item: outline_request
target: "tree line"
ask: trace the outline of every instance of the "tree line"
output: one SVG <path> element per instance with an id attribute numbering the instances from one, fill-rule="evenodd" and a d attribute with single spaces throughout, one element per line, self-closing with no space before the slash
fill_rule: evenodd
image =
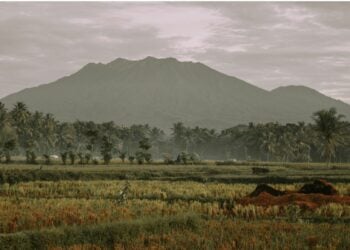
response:
<path id="1" fill-rule="evenodd" d="M 13 156 L 25 156 L 26 163 L 33 164 L 38 163 L 38 157 L 43 158 L 48 165 L 52 156 L 59 157 L 63 164 L 86 164 L 93 163 L 98 164 L 100 160 L 107 164 L 115 157 L 119 157 L 123 161 L 143 163 L 162 158 L 167 164 L 195 162 L 200 159 L 254 161 L 272 161 L 289 162 L 326 161 L 349 162 L 350 123 L 344 120 L 344 116 L 338 113 L 334 108 L 318 111 L 312 114 L 313 123 L 307 124 L 303 122 L 283 124 L 273 122 L 262 124 L 251 123 L 237 126 L 219 131 L 200 127 L 189 127 L 180 122 L 173 124 L 170 135 L 162 130 L 147 124 L 143 125 L 120 126 L 112 122 L 96 123 L 92 121 L 59 122 L 52 114 L 46 114 L 36 111 L 31 113 L 25 103 L 19 102 L 13 106 L 11 110 L 7 110 L 4 104 L 0 103 L 0 161 L 11 162 Z"/>

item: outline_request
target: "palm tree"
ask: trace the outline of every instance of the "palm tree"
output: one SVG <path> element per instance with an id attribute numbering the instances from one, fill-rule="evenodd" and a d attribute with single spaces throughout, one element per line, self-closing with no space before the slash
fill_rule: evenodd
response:
<path id="1" fill-rule="evenodd" d="M 187 129 L 183 124 L 182 122 L 180 122 L 173 124 L 172 131 L 173 140 L 176 147 L 177 146 L 180 151 L 187 149 L 188 143 L 187 144 L 186 133 Z"/>
<path id="2" fill-rule="evenodd" d="M 41 129 L 42 137 L 42 141 L 41 143 L 43 147 L 43 150 L 42 150 L 45 154 L 49 155 L 56 145 L 56 142 L 57 134 L 56 134 L 58 122 L 55 120 L 52 114 L 46 114 L 43 119 L 42 127 Z"/>
<path id="3" fill-rule="evenodd" d="M 0 143 L 1 157 L 4 155 L 6 159 L 6 163 L 12 162 L 11 161 L 11 152 L 16 148 L 17 136 L 16 131 L 8 124 L 7 124 L 3 126 L 0 131 Z"/>
<path id="4" fill-rule="evenodd" d="M 7 111 L 4 104 L 0 102 L 0 129 L 4 127 L 8 120 L 8 116 Z"/>
<path id="5" fill-rule="evenodd" d="M 20 102 L 17 102 L 14 106 L 14 107 L 11 112 L 12 118 L 17 125 L 24 124 L 27 122 L 30 115 L 30 113 L 27 108 L 27 107 L 24 103 Z"/>
<path id="6" fill-rule="evenodd" d="M 23 149 L 27 149 L 29 146 L 28 144 L 29 140 L 28 140 L 32 132 L 32 128 L 28 127 L 28 123 L 30 119 L 31 114 L 28 110 L 26 105 L 25 104 L 21 102 L 17 102 L 14 106 L 14 107 L 10 113 L 12 121 L 13 126 L 16 130 L 18 137 L 19 146 Z"/>
<path id="7" fill-rule="evenodd" d="M 104 162 L 107 166 L 109 164 L 112 159 L 112 155 L 113 149 L 114 148 L 113 144 L 108 136 L 103 136 L 102 138 L 101 153 L 103 157 Z"/>
<path id="8" fill-rule="evenodd" d="M 259 141 L 260 149 L 264 152 L 266 153 L 266 157 L 267 161 L 270 161 L 272 155 L 273 157 L 276 151 L 277 141 L 275 128 L 277 125 L 278 124 L 268 123 L 262 127 L 262 132 L 260 135 Z"/>
<path id="9" fill-rule="evenodd" d="M 326 159 L 328 167 L 331 159 L 335 156 L 336 148 L 337 146 L 342 144 L 344 140 L 344 123 L 342 120 L 344 117 L 344 115 L 338 114 L 335 108 L 332 108 L 328 110 L 322 110 L 315 112 L 312 117 L 315 123 L 315 129 L 322 144 L 322 156 Z"/>

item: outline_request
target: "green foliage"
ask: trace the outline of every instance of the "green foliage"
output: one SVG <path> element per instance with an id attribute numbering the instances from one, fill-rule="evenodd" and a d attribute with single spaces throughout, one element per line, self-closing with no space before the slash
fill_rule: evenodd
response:
<path id="1" fill-rule="evenodd" d="M 148 151 L 151 147 L 151 145 L 148 138 L 144 138 L 140 141 L 139 142 L 139 148 L 145 151 Z"/>
<path id="2" fill-rule="evenodd" d="M 70 159 L 70 164 L 73 165 L 75 164 L 76 154 L 72 151 L 71 150 L 68 154 Z"/>
<path id="3" fill-rule="evenodd" d="M 313 162 L 324 161 L 350 162 L 350 123 L 342 120 L 343 116 L 337 114 L 335 109 L 321 110 L 313 114 L 314 124 L 306 124 L 302 122 L 295 124 L 290 123 L 286 124 L 272 123 L 240 125 L 219 131 L 212 129 L 197 127 L 188 127 L 180 122 L 173 125 L 171 136 L 166 136 L 162 130 L 148 125 L 132 125 L 128 127 L 116 125 L 112 122 L 99 123 L 77 121 L 73 123 L 59 122 L 51 115 L 38 112 L 30 112 L 24 103 L 18 103 L 8 112 L 0 102 L 0 161 L 4 156 L 10 163 L 12 155 L 19 156 L 25 156 L 28 164 L 36 163 L 31 152 L 40 155 L 47 155 L 67 153 L 71 164 L 75 164 L 75 158 L 79 157 L 79 164 L 91 164 L 92 157 L 100 153 L 106 164 L 110 163 L 115 153 L 119 151 L 119 156 L 124 163 L 128 154 L 134 154 L 140 163 L 149 163 L 162 157 L 163 152 L 170 152 L 177 157 L 174 163 L 181 164 L 200 164 L 199 155 L 205 159 L 245 161 L 271 161 L 288 163 L 289 162 Z M 172 164 L 172 160 L 166 160 L 167 164 Z M 17 147 L 11 149 L 13 142 Z M 74 156 L 72 152 L 80 154 Z"/>
<path id="4" fill-rule="evenodd" d="M 66 165 L 67 164 L 68 152 L 62 152 L 61 154 L 61 158 L 63 165 Z"/>
<path id="5" fill-rule="evenodd" d="M 83 153 L 79 152 L 78 154 L 77 152 L 77 155 L 79 159 L 78 164 L 83 165 L 84 163 L 84 158 Z"/>
<path id="6" fill-rule="evenodd" d="M 149 150 L 151 147 L 151 145 L 148 138 L 143 138 L 143 139 L 139 141 L 139 148 L 140 150 L 136 152 L 136 159 L 138 163 L 138 164 L 142 164 L 146 162 L 149 163 L 151 163 L 152 159 L 152 156 Z"/>
<path id="7" fill-rule="evenodd" d="M 6 163 L 10 163 L 11 161 L 11 153 L 16 147 L 16 143 L 15 139 L 11 139 L 4 142 L 3 150 L 5 154 L 5 161 Z"/>
<path id="8" fill-rule="evenodd" d="M 103 136 L 102 140 L 101 151 L 102 157 L 103 155 L 104 164 L 108 165 L 110 162 L 112 158 L 112 152 L 114 148 L 113 144 L 108 136 Z"/>
<path id="9" fill-rule="evenodd" d="M 26 163 L 31 164 L 37 164 L 37 157 L 34 151 L 28 150 L 26 152 Z"/>
<path id="10" fill-rule="evenodd" d="M 133 163 L 134 159 L 135 161 L 135 156 L 131 155 L 129 155 L 128 159 L 130 163 Z"/>
<path id="11" fill-rule="evenodd" d="M 119 155 L 119 157 L 122 161 L 124 164 L 127 154 L 126 152 L 120 152 Z"/>
<path id="12" fill-rule="evenodd" d="M 145 160 L 144 152 L 140 151 L 137 151 L 136 154 L 136 159 L 138 164 L 143 164 Z"/>
<path id="13" fill-rule="evenodd" d="M 198 154 L 196 153 L 192 153 L 182 152 L 177 156 L 176 163 L 179 164 L 185 164 L 183 165 L 190 164 L 199 164 L 200 162 L 200 158 Z"/>
<path id="14" fill-rule="evenodd" d="M 322 154 L 325 158 L 328 164 L 329 164 L 333 156 L 335 158 L 336 147 L 344 143 L 345 135 L 344 137 L 345 128 L 345 124 L 341 121 L 345 116 L 337 114 L 336 108 L 332 108 L 328 110 L 322 110 L 314 113 L 313 118 L 315 122 L 315 129 L 318 134 L 321 143 L 323 147 Z"/>
<path id="15" fill-rule="evenodd" d="M 89 164 L 92 158 L 92 157 L 91 153 L 85 153 L 84 158 L 86 164 Z"/>

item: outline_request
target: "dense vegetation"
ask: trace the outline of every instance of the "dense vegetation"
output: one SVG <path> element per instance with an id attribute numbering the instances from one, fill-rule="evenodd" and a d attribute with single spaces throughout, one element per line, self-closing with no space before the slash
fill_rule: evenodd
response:
<path id="1" fill-rule="evenodd" d="M 220 131 L 212 129 L 197 127 L 193 128 L 184 126 L 181 122 L 174 124 L 169 135 L 160 129 L 147 125 L 133 125 L 129 127 L 119 126 L 112 122 L 100 123 L 77 121 L 73 123 L 60 122 L 55 119 L 53 115 L 36 112 L 30 113 L 25 104 L 19 102 L 9 111 L 0 102 L 0 161 L 4 158 L 7 163 L 11 162 L 11 155 L 22 155 L 26 157 L 26 162 L 30 164 L 37 164 L 39 155 L 48 164 L 52 161 L 50 156 L 55 155 L 60 157 L 63 164 L 85 164 L 103 162 L 107 164 L 115 157 L 119 157 L 123 161 L 143 163 L 162 158 L 167 164 L 178 163 L 198 162 L 200 158 L 205 159 L 218 159 L 223 160 L 234 159 L 244 161 L 268 161 L 291 162 L 329 161 L 346 162 L 350 161 L 349 146 L 350 123 L 342 120 L 343 116 L 337 114 L 335 109 L 317 111 L 313 114 L 314 124 L 306 124 L 301 122 L 297 124 L 280 124 L 276 123 L 240 125 Z"/>

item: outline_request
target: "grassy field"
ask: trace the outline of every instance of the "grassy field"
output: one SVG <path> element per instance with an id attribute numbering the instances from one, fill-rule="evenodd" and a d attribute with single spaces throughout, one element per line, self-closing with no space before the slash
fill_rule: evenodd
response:
<path id="1" fill-rule="evenodd" d="M 305 164 L 299 163 L 279 165 L 275 163 L 256 163 L 267 168 L 271 171 L 263 175 L 252 174 L 251 165 L 214 165 L 213 163 L 202 165 L 163 165 L 159 164 L 141 165 L 137 165 L 116 163 L 108 166 L 104 165 L 76 165 L 72 166 L 54 165 L 45 166 L 47 165 L 6 164 L 0 165 L 0 183 L 9 182 L 19 182 L 41 180 L 125 180 L 157 180 L 180 181 L 214 182 L 227 183 L 289 183 L 304 182 L 312 180 L 316 178 L 325 178 L 330 181 L 337 183 L 350 181 L 350 164 L 335 164 L 328 168 L 325 164 L 314 163 L 312 164 Z M 12 177 L 8 180 L 5 178 Z"/>
<path id="2" fill-rule="evenodd" d="M 0 249 L 349 249 L 350 245 L 350 205 L 333 203 L 325 204 L 313 210 L 304 209 L 294 205 L 282 206 L 269 206 L 241 205 L 238 201 L 253 191 L 258 183 L 266 182 L 281 190 L 295 190 L 301 187 L 304 182 L 323 177 L 334 184 L 341 196 L 350 196 L 350 166 L 342 164 L 327 167 L 322 164 L 288 164 L 283 166 L 278 164 L 259 164 L 270 168 L 270 173 L 262 175 L 252 174 L 251 165 L 217 166 L 213 164 L 199 165 L 132 165 L 116 163 L 110 166 L 70 166 L 52 165 L 48 166 L 32 165 L 0 165 Z M 120 200 L 120 192 L 128 186 L 124 200 Z"/>

